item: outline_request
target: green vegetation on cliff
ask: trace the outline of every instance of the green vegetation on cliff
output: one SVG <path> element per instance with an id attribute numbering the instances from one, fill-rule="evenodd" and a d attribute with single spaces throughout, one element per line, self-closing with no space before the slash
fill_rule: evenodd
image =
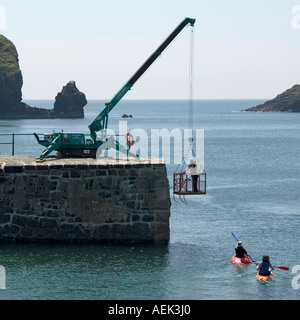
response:
<path id="1" fill-rule="evenodd" d="M 9 72 L 17 70 L 18 72 L 19 68 L 18 59 L 18 55 L 15 47 L 13 43 L 5 37 L 4 36 L 0 34 L 0 68 L 1 72 Z"/>
<path id="2" fill-rule="evenodd" d="M 12 42 L 2 35 L 0 35 L 0 111 L 2 115 L 9 113 L 15 113 L 20 106 L 22 98 L 22 90 L 23 80 L 21 71 L 19 67 L 18 54 L 16 48 Z"/>

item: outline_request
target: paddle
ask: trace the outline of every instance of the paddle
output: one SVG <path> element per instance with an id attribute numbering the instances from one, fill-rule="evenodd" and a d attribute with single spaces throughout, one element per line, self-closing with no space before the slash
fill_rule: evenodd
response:
<path id="1" fill-rule="evenodd" d="M 250 255 L 248 255 L 250 259 L 253 263 L 256 263 L 256 261 L 254 261 Z M 233 233 L 231 233 L 233 237 L 234 237 L 237 242 L 239 241 Z"/>
<path id="2" fill-rule="evenodd" d="M 234 234 L 232 233 L 231 233 L 233 237 L 234 237 L 237 242 L 238 240 Z"/>
<path id="3" fill-rule="evenodd" d="M 288 271 L 289 269 L 288 267 L 282 266 L 274 266 L 272 267 L 277 268 L 279 269 Z M 258 264 L 257 262 L 252 259 L 250 255 L 249 256 L 250 260 L 254 263 Z M 233 237 L 234 237 L 237 242 L 238 240 L 234 234 L 232 233 L 231 233 Z"/>
<path id="4" fill-rule="evenodd" d="M 282 266 L 272 266 L 275 268 L 279 268 L 279 269 L 288 271 L 290 269 L 288 267 Z"/>

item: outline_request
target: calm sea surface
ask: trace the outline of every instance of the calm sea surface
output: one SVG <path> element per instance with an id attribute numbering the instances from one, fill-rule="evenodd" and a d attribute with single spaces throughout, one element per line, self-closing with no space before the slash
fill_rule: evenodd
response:
<path id="1" fill-rule="evenodd" d="M 209 299 L 228 300 L 238 299 L 243 300 L 270 299 L 299 300 L 300 291 L 295 284 L 299 286 L 300 282 L 292 272 L 292 268 L 300 264 L 300 114 L 286 113 L 245 113 L 239 111 L 260 104 L 263 100 L 209 100 L 194 102 L 193 123 L 194 128 L 204 129 L 205 139 L 205 163 L 204 168 L 207 173 L 207 195 L 185 197 L 186 205 L 171 193 L 172 209 L 170 221 L 171 239 L 168 245 L 22 244 L 0 243 L 0 264 L 6 270 L 6 289 L 0 291 L 0 299 L 45 299 L 154 300 L 205 300 Z M 108 127 L 117 132 L 123 113 L 132 114 L 133 118 L 127 119 L 128 130 L 139 128 L 146 130 L 159 129 L 189 128 L 189 101 L 135 101 L 123 100 L 111 113 Z M 88 125 L 104 106 L 104 101 L 91 101 L 85 108 L 85 119 L 15 120 L 0 120 L 0 133 L 39 133 L 59 131 L 88 133 Z M 242 242 L 254 260 L 260 260 L 263 254 L 269 254 L 274 265 L 290 267 L 290 271 L 275 269 L 274 278 L 266 283 L 257 282 L 255 265 L 235 266 L 230 261 L 236 242 L 231 232 Z M 15 154 L 40 155 L 43 149 L 31 136 L 16 136 Z M 53 101 L 25 101 L 33 106 L 52 108 Z M 168 164 L 167 168 L 171 186 L 173 173 L 178 164 Z M 11 154 L 11 145 L 0 145 L 0 154 Z M 2 135 L 0 143 L 11 139 Z"/>

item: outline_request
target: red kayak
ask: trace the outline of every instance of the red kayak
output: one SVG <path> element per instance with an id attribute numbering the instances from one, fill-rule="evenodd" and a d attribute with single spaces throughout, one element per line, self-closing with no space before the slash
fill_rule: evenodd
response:
<path id="1" fill-rule="evenodd" d="M 240 258 L 236 257 L 236 255 L 233 255 L 231 259 L 231 262 L 234 264 L 248 264 L 252 263 L 250 259 L 248 257 Z"/>
<path id="2" fill-rule="evenodd" d="M 259 275 L 259 273 L 257 273 L 256 276 L 257 280 L 267 280 L 273 277 L 273 273 L 269 273 L 271 274 L 268 276 Z"/>

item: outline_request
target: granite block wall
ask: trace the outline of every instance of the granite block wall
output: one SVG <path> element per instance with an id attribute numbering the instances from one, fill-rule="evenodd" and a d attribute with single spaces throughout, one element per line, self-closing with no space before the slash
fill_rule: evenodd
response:
<path id="1" fill-rule="evenodd" d="M 168 243 L 170 235 L 169 223 L 170 211 L 170 203 L 169 186 L 165 165 L 162 160 L 127 161 L 121 158 L 118 162 L 107 159 L 100 162 L 95 159 L 50 159 L 42 163 L 36 163 L 36 157 L 20 156 L 0 156 L 0 240 L 9 241 L 51 241 L 84 242 L 149 242 Z"/>

